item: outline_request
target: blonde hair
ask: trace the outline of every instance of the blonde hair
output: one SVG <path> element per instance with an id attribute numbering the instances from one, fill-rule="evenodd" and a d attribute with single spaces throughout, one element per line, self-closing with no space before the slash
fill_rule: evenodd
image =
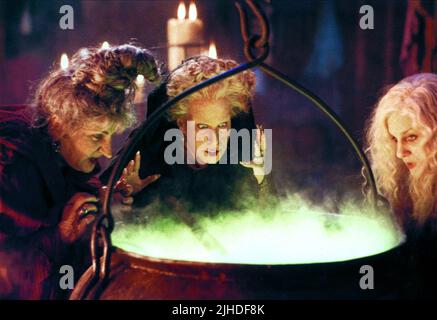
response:
<path id="1" fill-rule="evenodd" d="M 255 86 L 256 79 L 255 74 L 251 71 L 244 71 L 213 84 L 192 94 L 178 103 L 168 111 L 169 119 L 176 120 L 186 116 L 190 102 L 197 99 L 209 99 L 214 100 L 223 99 L 227 99 L 232 107 L 231 112 L 232 117 L 241 112 L 247 112 L 249 109 L 249 102 L 253 95 Z M 171 73 L 168 77 L 166 88 L 168 97 L 174 97 L 187 89 L 196 85 L 203 81 L 236 67 L 238 64 L 232 60 L 215 59 L 205 56 L 196 56 L 186 60 Z"/>
<path id="2" fill-rule="evenodd" d="M 134 81 L 139 73 L 151 82 L 156 82 L 159 78 L 159 72 L 155 59 L 148 50 L 128 44 L 118 46 L 113 46 L 107 49 L 99 48 L 85 48 L 78 51 L 72 58 L 69 67 L 65 70 L 58 68 L 49 73 L 38 85 L 32 104 L 36 112 L 36 120 L 38 125 L 52 125 L 56 122 L 60 128 L 53 133 L 57 136 L 61 132 L 71 132 L 88 120 L 105 116 L 123 128 L 127 128 L 135 123 L 135 112 L 133 108 L 133 99 L 136 88 Z"/>
<path id="3" fill-rule="evenodd" d="M 404 225 L 412 218 L 422 226 L 429 218 L 437 216 L 437 74 L 423 73 L 408 77 L 391 87 L 379 101 L 369 121 L 366 138 L 367 150 L 379 191 L 388 199 L 400 223 Z M 425 168 L 419 177 L 410 176 L 408 170 L 401 160 L 396 157 L 396 148 L 388 131 L 387 120 L 392 113 L 402 113 L 410 115 L 413 120 L 421 124 L 430 131 L 431 137 L 425 147 L 429 155 Z"/>

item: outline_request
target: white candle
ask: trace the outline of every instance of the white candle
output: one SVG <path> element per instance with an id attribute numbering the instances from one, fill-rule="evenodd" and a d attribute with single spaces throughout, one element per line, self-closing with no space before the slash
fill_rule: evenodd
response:
<path id="1" fill-rule="evenodd" d="M 167 36 L 169 49 L 168 54 L 169 69 L 172 70 L 184 60 L 187 56 L 187 51 L 188 49 L 191 55 L 199 54 L 201 51 L 201 47 L 204 42 L 204 26 L 202 21 L 197 16 L 197 10 L 194 2 L 191 3 L 189 9 L 189 18 L 186 20 L 186 10 L 185 5 L 182 1 L 178 7 L 178 18 L 172 18 L 167 21 Z"/>
<path id="2" fill-rule="evenodd" d="M 190 3 L 189 19 L 185 19 L 186 13 L 185 5 L 182 3 L 180 3 L 178 9 L 178 18 L 172 18 L 168 20 L 167 25 L 167 33 L 168 43 L 170 46 L 187 45 L 199 45 L 203 44 L 203 22 L 197 18 L 197 10 L 194 3 Z"/>

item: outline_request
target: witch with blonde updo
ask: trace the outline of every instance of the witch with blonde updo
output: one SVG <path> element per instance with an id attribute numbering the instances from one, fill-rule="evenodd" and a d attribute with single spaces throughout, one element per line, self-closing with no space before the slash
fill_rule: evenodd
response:
<path id="1" fill-rule="evenodd" d="M 157 203 L 163 205 L 155 211 L 164 215 L 168 212 L 179 214 L 184 217 L 200 214 L 214 215 L 227 210 L 238 210 L 251 202 L 251 205 L 272 203 L 274 197 L 269 197 L 274 189 L 272 180 L 264 166 L 264 154 L 266 150 L 266 141 L 263 130 L 260 126 L 256 126 L 252 109 L 252 102 L 255 91 L 256 77 L 253 71 L 247 70 L 224 79 L 193 93 L 172 106 L 167 112 L 153 133 L 143 139 L 138 151 L 133 157 L 125 171 L 125 177 L 134 188 L 134 208 L 144 208 Z M 148 97 L 148 116 L 165 102 L 192 87 L 238 66 L 236 61 L 229 59 L 212 58 L 207 56 L 195 56 L 187 59 L 167 75 L 162 83 Z M 234 144 L 236 133 L 241 130 L 248 133 L 250 142 L 240 140 Z M 243 160 L 242 149 L 249 144 L 254 156 Z M 173 147 L 177 154 L 182 155 L 177 162 L 172 161 L 170 151 Z M 177 132 L 179 139 L 169 140 L 168 135 L 172 132 Z M 142 187 L 150 182 L 151 177 L 159 180 L 146 188 Z M 238 162 L 229 160 L 238 158 Z M 149 142 L 152 136 L 153 144 Z M 257 143 L 250 145 L 256 139 Z"/>
<path id="2" fill-rule="evenodd" d="M 69 291 L 59 289 L 61 265 L 73 266 L 76 278 L 89 266 L 88 251 L 89 235 L 98 205 L 98 196 L 101 185 L 95 176 L 100 169 L 98 159 L 102 157 L 112 158 L 111 140 L 114 135 L 133 125 L 135 121 L 133 99 L 136 88 L 134 80 L 140 73 L 151 82 L 157 82 L 160 76 L 156 61 L 148 50 L 128 44 L 107 48 L 83 48 L 73 56 L 69 67 L 65 70 L 58 67 L 53 70 L 38 84 L 30 106 L 0 107 L 0 298 L 23 299 L 40 299 L 65 298 Z M 127 207 L 132 203 L 131 186 L 120 180 L 115 191 L 114 200 Z"/>

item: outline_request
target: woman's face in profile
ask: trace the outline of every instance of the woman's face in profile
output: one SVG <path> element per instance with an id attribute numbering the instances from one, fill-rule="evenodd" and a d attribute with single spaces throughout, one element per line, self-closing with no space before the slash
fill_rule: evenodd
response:
<path id="1" fill-rule="evenodd" d="M 187 135 L 187 130 L 189 126 L 194 127 L 195 139 L 194 143 L 187 142 L 187 150 L 192 156 L 196 155 L 196 162 L 201 165 L 206 164 L 213 164 L 217 163 L 226 151 L 229 134 L 229 129 L 231 129 L 231 110 L 230 103 L 225 99 L 212 100 L 206 99 L 197 99 L 190 102 L 186 119 L 178 121 L 178 125 L 184 134 L 185 139 L 190 139 L 190 134 Z"/>
<path id="2" fill-rule="evenodd" d="M 119 129 L 117 125 L 105 117 L 100 117 L 86 122 L 79 128 L 73 132 L 64 135 L 60 140 L 60 153 L 68 164 L 75 170 L 86 173 L 93 171 L 97 163 L 98 158 L 102 157 L 111 158 L 112 156 L 112 137 Z"/>
<path id="3" fill-rule="evenodd" d="M 429 152 L 426 147 L 426 145 L 430 138 L 431 134 L 424 125 L 414 119 L 412 115 L 404 113 L 392 113 L 387 120 L 387 127 L 396 151 L 396 157 L 403 161 L 404 165 L 409 169 L 411 176 L 419 176 L 422 172 L 428 160 Z"/>

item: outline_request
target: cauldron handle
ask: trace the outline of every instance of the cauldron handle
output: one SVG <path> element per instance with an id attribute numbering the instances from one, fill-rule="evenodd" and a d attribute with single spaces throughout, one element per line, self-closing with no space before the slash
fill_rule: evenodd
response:
<path id="1" fill-rule="evenodd" d="M 377 192 L 376 182 L 369 162 L 366 156 L 355 139 L 337 114 L 321 99 L 319 97 L 303 86 L 292 80 L 287 76 L 269 65 L 263 62 L 259 66 L 262 71 L 273 78 L 278 80 L 308 99 L 330 119 L 347 139 L 358 157 L 364 169 L 363 175 L 367 183 L 370 183 L 370 187 L 372 198 L 372 202 L 375 208 L 377 208 L 379 200 L 386 199 Z M 246 57 L 250 60 L 250 55 Z"/>
<path id="2" fill-rule="evenodd" d="M 376 209 L 381 202 L 385 204 L 388 202 L 382 195 L 378 194 L 375 179 L 368 160 L 366 156 L 355 139 L 337 114 L 319 97 L 303 86 L 292 80 L 287 76 L 266 63 L 263 62 L 258 65 L 262 71 L 273 78 L 283 83 L 308 99 L 328 117 L 337 127 L 346 138 L 353 148 L 363 167 L 363 176 L 365 180 L 365 184 L 370 184 L 372 203 Z M 256 17 L 261 30 L 261 34 L 249 35 L 248 16 L 247 12 L 240 3 L 235 2 L 240 16 L 240 22 L 242 37 L 245 44 L 244 54 L 248 60 L 252 61 L 256 59 L 255 50 L 263 50 L 268 45 L 269 35 L 269 26 L 267 18 L 259 6 L 251 0 L 245 0 L 248 6 Z M 269 2 L 269 0 L 264 1 Z"/>

